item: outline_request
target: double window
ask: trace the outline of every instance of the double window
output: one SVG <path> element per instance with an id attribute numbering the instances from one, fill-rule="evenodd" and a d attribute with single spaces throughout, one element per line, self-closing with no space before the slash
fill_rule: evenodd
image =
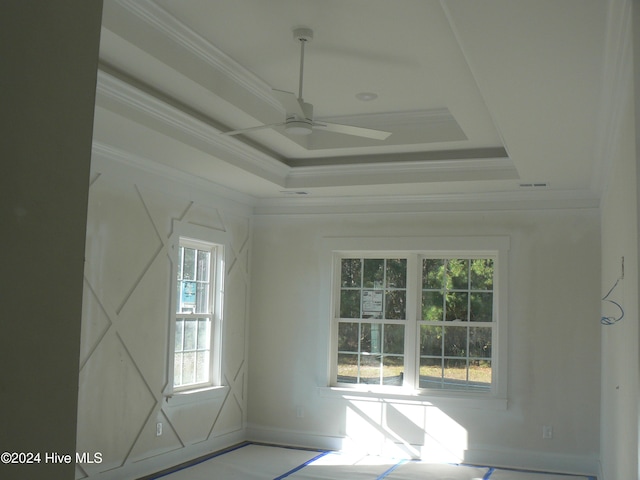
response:
<path id="1" fill-rule="evenodd" d="M 497 251 L 398 251 L 392 252 L 346 251 L 334 252 L 332 324 L 332 358 L 331 385 L 358 388 L 403 388 L 426 393 L 502 395 L 505 391 L 504 366 L 498 360 L 506 356 L 503 325 L 504 303 L 500 301 L 498 284 L 506 280 L 505 258 Z"/>

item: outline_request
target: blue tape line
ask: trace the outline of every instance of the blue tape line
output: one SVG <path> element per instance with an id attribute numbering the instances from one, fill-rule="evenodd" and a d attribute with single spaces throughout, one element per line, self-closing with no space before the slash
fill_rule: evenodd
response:
<path id="1" fill-rule="evenodd" d="M 376 480 L 381 480 L 388 476 L 390 473 L 400 466 L 408 461 L 407 459 L 403 459 L 388 469 L 379 476 Z"/>
<path id="2" fill-rule="evenodd" d="M 488 467 L 488 470 L 486 474 L 484 475 L 483 480 L 489 480 L 492 474 L 495 470 L 495 468 L 493 467 Z"/>
<path id="3" fill-rule="evenodd" d="M 310 464 L 330 453 L 329 451 L 325 451 L 300 465 L 285 473 L 275 478 L 274 480 L 280 480 L 287 477 L 296 472 L 304 468 Z"/>
<path id="4" fill-rule="evenodd" d="M 228 448 L 203 457 L 199 459 L 189 463 L 181 467 L 175 468 L 170 470 L 166 472 L 152 477 L 148 477 L 152 480 L 158 479 L 169 475 L 205 462 L 212 459 L 239 449 L 251 445 L 251 442 L 246 442 L 233 447 Z"/>

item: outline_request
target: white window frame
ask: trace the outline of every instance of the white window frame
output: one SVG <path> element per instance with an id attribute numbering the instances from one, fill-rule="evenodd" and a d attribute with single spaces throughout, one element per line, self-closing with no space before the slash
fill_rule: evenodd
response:
<path id="1" fill-rule="evenodd" d="M 328 284 L 331 297 L 329 316 L 330 320 L 327 384 L 330 390 L 342 395 L 362 394 L 367 396 L 371 394 L 414 399 L 427 402 L 438 399 L 471 400 L 475 406 L 486 406 L 506 408 L 507 392 L 507 360 L 508 256 L 510 245 L 509 236 L 488 236 L 484 237 L 360 237 L 324 238 L 324 258 L 331 267 Z M 419 326 L 422 321 L 420 307 L 421 284 L 419 266 L 420 258 L 479 258 L 494 259 L 493 315 L 494 319 L 492 330 L 492 381 L 490 391 L 484 392 L 435 388 L 420 388 L 417 372 L 420 360 L 419 341 Z M 337 383 L 338 326 L 340 294 L 341 259 L 346 257 L 407 258 L 407 277 L 405 343 L 405 373 L 403 386 Z M 380 319 L 379 323 L 394 323 Z"/>
<path id="2" fill-rule="evenodd" d="M 226 256 L 230 253 L 228 233 L 180 221 L 173 221 L 173 233 L 169 241 L 171 265 L 169 333 L 167 369 L 167 386 L 163 395 L 175 403 L 176 399 L 181 402 L 185 401 L 186 396 L 191 397 L 186 401 L 192 401 L 203 396 L 208 397 L 217 392 L 222 395 L 223 386 L 222 377 L 223 342 L 225 307 Z M 208 380 L 200 383 L 174 387 L 176 319 L 180 315 L 177 311 L 178 300 L 177 295 L 178 279 L 177 271 L 179 259 L 179 248 L 181 244 L 188 247 L 211 251 L 210 280 L 210 316 L 211 320 L 210 337 L 210 367 Z"/>

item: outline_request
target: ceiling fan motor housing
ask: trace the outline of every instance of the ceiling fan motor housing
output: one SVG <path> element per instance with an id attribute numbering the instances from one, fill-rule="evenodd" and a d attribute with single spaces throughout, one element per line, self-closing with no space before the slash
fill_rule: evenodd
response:
<path id="1" fill-rule="evenodd" d="M 299 103 L 304 114 L 304 118 L 302 118 L 298 115 L 294 113 L 287 113 L 285 129 L 288 133 L 296 135 L 307 135 L 312 132 L 313 118 L 313 106 L 312 104 L 300 101 Z"/>

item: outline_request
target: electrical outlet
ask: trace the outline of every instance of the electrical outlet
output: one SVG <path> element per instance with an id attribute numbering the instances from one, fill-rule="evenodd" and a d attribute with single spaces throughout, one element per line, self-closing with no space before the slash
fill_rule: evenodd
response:
<path id="1" fill-rule="evenodd" d="M 553 428 L 552 426 L 544 425 L 542 429 L 542 435 L 543 439 L 549 439 L 553 438 Z"/>
<path id="2" fill-rule="evenodd" d="M 304 408 L 301 406 L 297 406 L 296 410 L 296 414 L 297 418 L 303 418 L 304 416 Z"/>
<path id="3" fill-rule="evenodd" d="M 163 425 L 161 422 L 158 422 L 156 425 L 156 436 L 160 436 L 162 435 Z"/>

